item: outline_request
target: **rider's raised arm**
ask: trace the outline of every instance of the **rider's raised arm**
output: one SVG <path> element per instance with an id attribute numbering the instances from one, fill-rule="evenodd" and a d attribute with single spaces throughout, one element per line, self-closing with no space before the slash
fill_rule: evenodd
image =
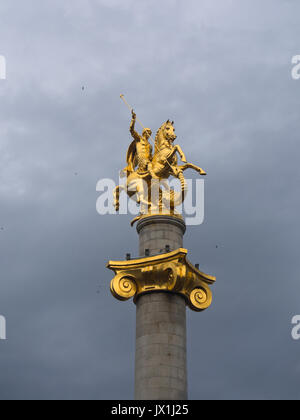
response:
<path id="1" fill-rule="evenodd" d="M 130 132 L 135 141 L 140 141 L 140 136 L 135 129 L 136 115 L 133 110 L 132 113 L 132 118 L 130 126 Z"/>

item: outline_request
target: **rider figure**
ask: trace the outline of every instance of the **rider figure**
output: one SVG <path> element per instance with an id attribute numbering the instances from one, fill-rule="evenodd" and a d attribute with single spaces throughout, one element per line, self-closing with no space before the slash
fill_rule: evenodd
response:
<path id="1" fill-rule="evenodd" d="M 152 133 L 151 129 L 145 128 L 141 136 L 139 134 L 135 129 L 136 115 L 132 109 L 132 118 L 130 126 L 130 132 L 134 140 L 129 148 L 127 159 L 128 165 L 127 170 L 130 172 L 134 171 L 137 165 L 137 172 L 141 174 L 147 173 L 148 169 L 148 166 L 152 159 L 152 147 L 149 142 L 149 138 L 151 137 Z"/>

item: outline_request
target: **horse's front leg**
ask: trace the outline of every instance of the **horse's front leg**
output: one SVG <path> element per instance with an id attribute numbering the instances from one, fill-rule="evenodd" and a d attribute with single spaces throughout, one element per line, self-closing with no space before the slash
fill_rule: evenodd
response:
<path id="1" fill-rule="evenodd" d="M 206 172 L 201 168 L 193 164 L 189 163 L 186 163 L 188 164 L 179 167 L 180 170 L 184 171 L 188 169 L 192 169 L 196 171 L 201 175 L 206 175 Z"/>
<path id="2" fill-rule="evenodd" d="M 176 145 L 175 148 L 177 152 L 178 152 L 180 156 L 182 161 L 185 163 L 187 163 L 187 160 L 185 155 L 183 151 L 179 145 Z"/>
<path id="3" fill-rule="evenodd" d="M 173 147 L 171 151 L 165 156 L 165 159 L 169 162 L 170 162 L 178 151 L 176 146 L 174 147 Z"/>
<path id="4" fill-rule="evenodd" d="M 169 161 L 173 158 L 176 153 L 179 153 L 180 156 L 182 161 L 185 163 L 187 163 L 187 161 L 185 155 L 182 150 L 180 146 L 178 145 L 177 145 L 173 147 L 171 152 L 167 155 L 166 159 Z"/>

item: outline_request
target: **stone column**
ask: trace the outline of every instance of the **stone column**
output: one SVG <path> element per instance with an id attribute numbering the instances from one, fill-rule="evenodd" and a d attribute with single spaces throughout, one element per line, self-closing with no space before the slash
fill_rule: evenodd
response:
<path id="1" fill-rule="evenodd" d="M 186 330 L 186 302 L 183 296 L 168 292 L 154 291 L 138 296 L 136 302 L 136 346 L 135 369 L 135 400 L 187 400 Z M 183 247 L 183 236 L 186 230 L 185 223 L 180 219 L 175 217 L 159 215 L 160 216 L 151 216 L 140 220 L 137 226 L 139 236 L 140 256 L 151 256 L 175 250 Z"/>

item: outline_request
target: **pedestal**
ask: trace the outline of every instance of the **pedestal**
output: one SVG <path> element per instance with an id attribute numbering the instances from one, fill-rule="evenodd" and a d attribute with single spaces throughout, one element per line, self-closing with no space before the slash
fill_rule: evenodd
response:
<path id="1" fill-rule="evenodd" d="M 138 297 L 136 301 L 136 345 L 135 368 L 135 400 L 187 400 L 187 371 L 186 348 L 186 301 L 181 295 L 165 292 L 153 291 Z M 186 228 L 182 220 L 166 216 L 153 216 L 141 220 L 136 227 L 139 234 L 140 256 L 145 256 L 148 252 L 150 256 L 176 250 L 183 247 L 183 238 Z"/>
<path id="2" fill-rule="evenodd" d="M 183 248 L 183 237 L 186 228 L 184 222 L 180 217 L 159 215 L 145 217 L 139 220 L 137 227 L 139 238 L 140 258 L 123 261 L 111 261 L 107 264 L 108 268 L 114 271 L 115 275 L 111 282 L 110 290 L 114 297 L 122 302 L 133 298 L 136 308 L 136 347 L 135 370 L 135 399 L 140 400 L 187 400 L 186 331 L 186 305 L 193 311 L 201 312 L 208 308 L 212 301 L 212 294 L 209 286 L 215 282 L 215 277 L 203 273 L 187 259 L 188 251 Z"/>

